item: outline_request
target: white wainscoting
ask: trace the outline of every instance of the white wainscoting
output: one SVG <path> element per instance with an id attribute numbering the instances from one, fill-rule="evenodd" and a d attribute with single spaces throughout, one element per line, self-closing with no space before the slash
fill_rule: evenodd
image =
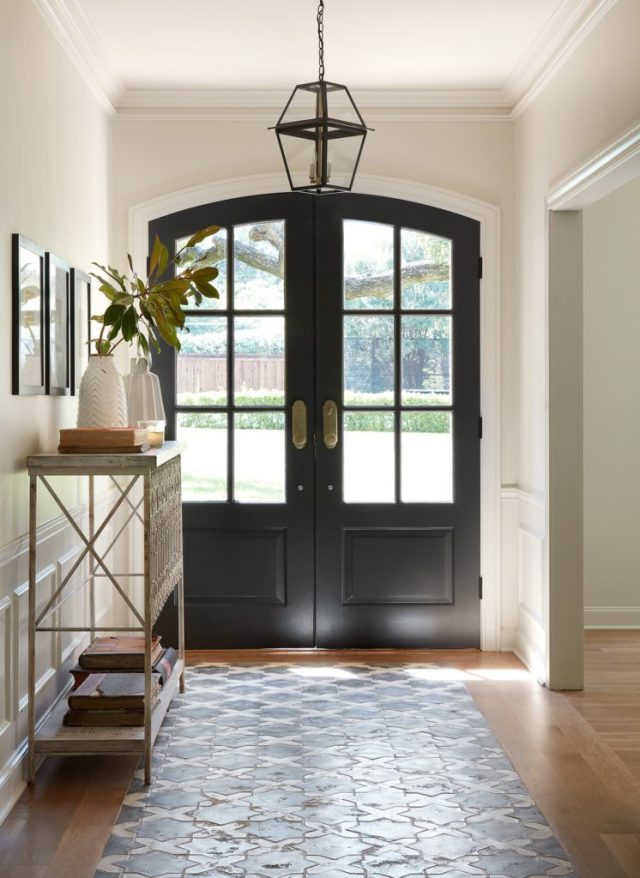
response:
<path id="1" fill-rule="evenodd" d="M 501 643 L 504 650 L 513 650 L 541 682 L 546 679 L 546 651 L 547 645 L 546 628 L 547 610 L 545 580 L 545 505 L 543 499 L 516 486 L 502 488 L 502 562 L 503 566 L 502 621 Z"/>
<path id="2" fill-rule="evenodd" d="M 28 689 L 27 678 L 28 644 L 28 538 L 24 537 L 0 549 L 0 823 L 6 816 L 25 787 Z M 36 716 L 41 718 L 69 684 L 69 668 L 75 663 L 78 652 L 88 640 L 88 634 L 73 632 L 40 632 L 36 640 Z M 74 564 L 81 550 L 80 540 L 64 517 L 60 516 L 47 522 L 38 529 L 37 562 L 37 607 L 42 610 L 58 585 Z M 88 589 L 83 588 L 56 610 L 50 621 L 55 624 L 84 625 L 88 623 Z M 96 625 L 113 625 L 111 596 L 106 589 L 97 589 L 96 608 Z M 86 557 L 74 573 L 69 590 L 87 576 Z M 86 508 L 81 505 L 70 511 L 77 522 L 86 522 Z M 110 492 L 97 504 L 96 517 L 99 523 L 110 496 Z M 104 538 L 106 547 L 115 533 L 116 522 L 106 528 Z"/>

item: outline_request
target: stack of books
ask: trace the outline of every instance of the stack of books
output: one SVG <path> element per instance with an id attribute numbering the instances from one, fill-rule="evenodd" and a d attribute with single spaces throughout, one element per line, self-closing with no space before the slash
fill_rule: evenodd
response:
<path id="1" fill-rule="evenodd" d="M 75 428 L 61 429 L 58 450 L 62 453 L 78 453 L 82 454 L 93 453 L 103 454 L 118 453 L 142 453 L 150 448 L 148 429 L 128 427 L 110 427 L 108 428 Z"/>
<path id="2" fill-rule="evenodd" d="M 74 680 L 74 686 L 68 698 L 69 709 L 64 718 L 64 724 L 68 726 L 144 726 L 144 637 L 113 636 L 96 638 L 80 655 L 77 666 L 71 669 Z M 153 636 L 151 657 L 152 669 L 152 709 L 162 686 L 170 676 L 177 660 L 175 649 L 161 647 L 160 636 Z"/>

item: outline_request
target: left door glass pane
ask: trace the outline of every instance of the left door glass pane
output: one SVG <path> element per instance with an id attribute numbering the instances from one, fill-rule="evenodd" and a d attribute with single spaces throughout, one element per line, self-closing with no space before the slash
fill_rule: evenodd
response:
<path id="1" fill-rule="evenodd" d="M 177 333 L 182 347 L 177 355 L 176 384 L 176 400 L 178 405 L 223 406 L 227 401 L 227 317 L 219 317 L 190 315 L 186 318 L 185 327 Z"/>
<path id="2" fill-rule="evenodd" d="M 234 227 L 234 308 L 241 310 L 284 310 L 285 304 L 284 278 L 285 258 L 285 221 L 272 221 L 242 225 Z"/>
<path id="3" fill-rule="evenodd" d="M 234 415 L 234 499 L 239 502 L 248 503 L 285 503 L 285 414 L 277 412 L 247 412 Z"/>
<path id="4" fill-rule="evenodd" d="M 227 234 L 226 229 L 220 229 L 216 234 L 208 237 L 194 247 L 186 249 L 182 255 L 180 265 L 184 267 L 195 265 L 199 267 L 212 266 L 218 269 L 219 275 L 214 281 L 214 285 L 220 294 L 218 299 L 204 299 L 201 306 L 208 309 L 223 310 L 227 308 Z M 186 246 L 190 236 L 186 236 L 175 241 L 176 253 Z"/>
<path id="5" fill-rule="evenodd" d="M 277 316 L 261 317 L 237 317 L 234 322 L 234 358 L 235 404 L 239 406 L 283 406 L 285 395 L 285 324 L 284 317 Z"/>
<path id="6" fill-rule="evenodd" d="M 227 415 L 197 412 L 177 413 L 176 430 L 177 441 L 185 443 L 185 448 L 182 454 L 182 499 L 187 502 L 223 502 L 228 499 L 227 482 Z"/>

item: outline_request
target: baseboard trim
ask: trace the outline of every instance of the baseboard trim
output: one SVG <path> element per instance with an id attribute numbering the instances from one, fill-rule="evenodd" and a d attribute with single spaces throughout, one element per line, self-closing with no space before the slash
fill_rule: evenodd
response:
<path id="1" fill-rule="evenodd" d="M 640 629 L 640 607 L 585 607 L 584 614 L 584 625 L 585 629 Z"/>

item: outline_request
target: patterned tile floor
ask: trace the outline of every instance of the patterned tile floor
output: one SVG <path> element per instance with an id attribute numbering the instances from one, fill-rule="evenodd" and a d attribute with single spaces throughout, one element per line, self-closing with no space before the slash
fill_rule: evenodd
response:
<path id="1" fill-rule="evenodd" d="M 437 878 L 543 878 L 576 878 L 575 872 L 462 682 L 430 681 L 423 667 L 353 665 L 320 668 L 296 665 L 200 666 L 188 673 L 187 692 L 175 700 L 158 737 L 154 753 L 154 782 L 148 789 L 137 772 L 96 873 L 96 878 L 231 878 L 313 878 Z"/>

